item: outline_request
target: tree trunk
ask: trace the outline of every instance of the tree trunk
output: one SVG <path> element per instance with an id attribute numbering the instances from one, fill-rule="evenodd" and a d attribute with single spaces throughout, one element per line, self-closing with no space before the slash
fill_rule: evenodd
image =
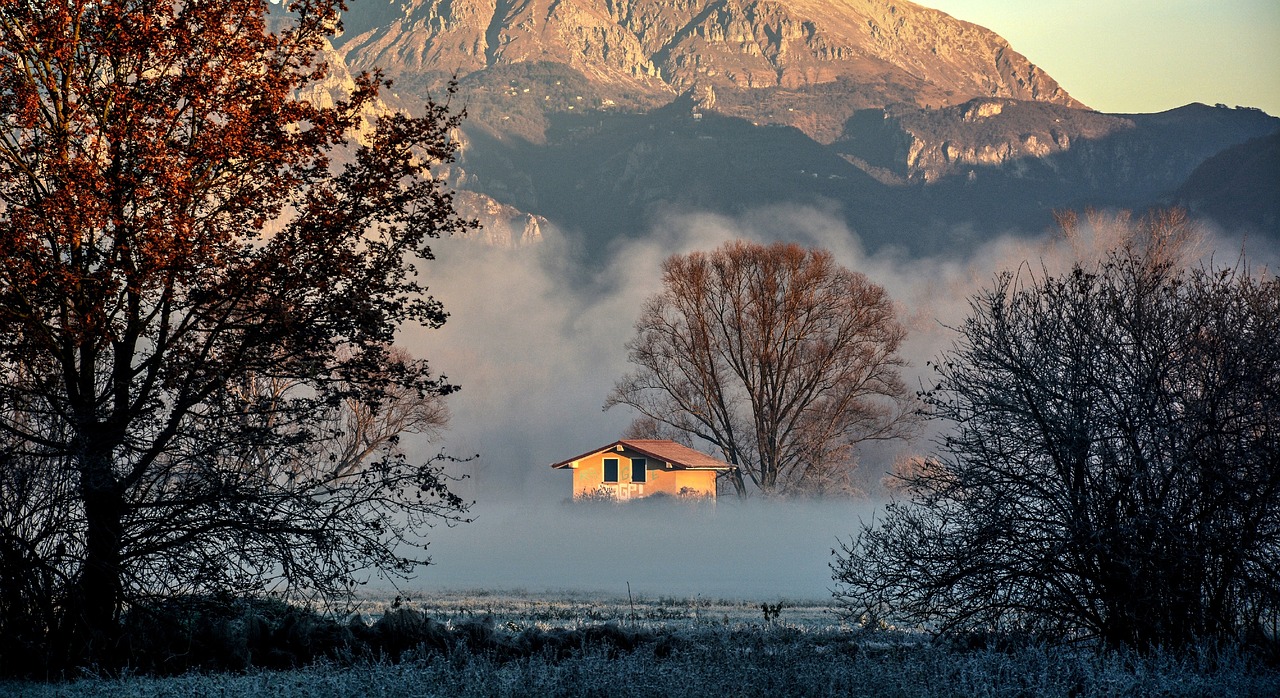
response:
<path id="1" fill-rule="evenodd" d="M 81 493 L 85 517 L 85 559 L 70 606 L 66 610 L 67 618 L 64 626 L 69 628 L 71 660 L 75 662 L 101 663 L 108 660 L 119 636 L 118 620 L 122 597 L 122 574 L 121 563 L 124 505 L 122 493 L 112 471 L 109 457 L 87 457 L 82 470 Z"/>
<path id="2" fill-rule="evenodd" d="M 748 494 L 744 479 L 742 475 L 741 467 L 736 465 L 725 475 L 729 480 L 733 484 L 736 496 L 740 499 L 745 499 Z"/>

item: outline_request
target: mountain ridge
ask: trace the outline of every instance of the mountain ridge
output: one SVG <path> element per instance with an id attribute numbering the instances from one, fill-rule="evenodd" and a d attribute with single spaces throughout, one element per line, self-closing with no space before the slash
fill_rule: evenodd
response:
<path id="1" fill-rule="evenodd" d="M 730 214 L 776 205 L 814 207 L 841 215 L 870 248 L 889 246 L 915 252 L 963 248 L 988 235 L 1012 231 L 1039 232 L 1051 227 L 1053 209 L 1135 208 L 1200 199 L 1177 193 L 1198 166 L 1216 153 L 1227 152 L 1209 171 L 1228 174 L 1235 166 L 1234 145 L 1278 131 L 1280 121 L 1257 110 L 1195 104 L 1155 114 L 1105 114 L 1088 109 L 995 33 L 935 10 L 892 0 L 801 0 L 789 3 L 728 0 L 359 0 L 344 19 L 349 31 L 335 42 L 337 56 L 354 71 L 382 64 L 407 103 L 435 94 L 457 76 L 456 102 L 467 109 L 460 160 L 450 174 L 475 214 L 489 222 L 491 244 L 520 245 L 537 242 L 548 225 L 573 238 L 575 248 L 602 255 L 617 237 L 645 235 L 669 210 L 701 210 Z M 1200 211 L 1229 225 L 1236 187 L 1206 193 Z M 1280 241 L 1280 226 L 1271 215 L 1252 229 Z"/>
<path id="2" fill-rule="evenodd" d="M 583 76 L 591 88 L 585 107 L 655 108 L 686 92 L 711 100 L 720 111 L 759 122 L 793 124 L 819 141 L 833 140 L 843 119 L 856 110 L 907 101 L 918 106 L 945 107 L 976 97 L 1002 97 L 1084 107 L 1057 83 L 995 33 L 933 9 L 898 0 L 555 0 L 414 0 L 385 5 L 357 3 L 343 20 L 349 27 L 337 45 L 353 70 L 378 66 L 410 92 L 437 90 L 454 75 L 491 89 L 509 82 L 500 69 L 523 63 L 553 63 Z M 477 118 L 492 127 L 498 110 L 480 109 Z M 815 98 L 832 115 L 829 119 L 813 119 Z M 496 71 L 490 85 L 476 75 Z"/>

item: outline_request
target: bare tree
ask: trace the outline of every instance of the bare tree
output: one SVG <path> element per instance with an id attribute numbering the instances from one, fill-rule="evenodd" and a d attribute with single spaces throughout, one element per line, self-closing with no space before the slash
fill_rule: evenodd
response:
<path id="1" fill-rule="evenodd" d="M 1068 637 L 1096 637 L 1109 644 L 1139 647 L 1181 646 L 1202 638 L 1238 638 L 1280 611 L 1280 280 L 1251 274 L 1247 267 L 1185 270 L 1172 262 L 1164 245 L 1149 246 L 1166 225 L 1186 225 L 1185 220 L 1159 215 L 1128 224 L 1145 229 L 1098 264 L 1079 263 L 1063 276 L 1004 273 L 974 299 L 955 346 L 936 361 L 937 385 L 924 396 L 937 418 L 953 423 L 939 458 L 920 459 L 903 478 L 910 502 L 895 502 L 841 550 L 832 568 L 849 617 L 917 623 L 945 631 L 951 629 L 1028 629 Z"/>
<path id="2" fill-rule="evenodd" d="M 427 414 L 453 387 L 389 345 L 404 322 L 437 328 L 447 316 L 417 278 L 431 238 L 470 226 L 455 215 L 450 194 L 430 169 L 453 159 L 458 118 L 444 104 L 427 104 L 423 119 L 397 114 L 379 120 L 358 148 L 347 140 L 383 81 L 376 75 L 361 75 L 351 98 L 328 107 L 298 97 L 326 74 L 316 56 L 337 26 L 339 0 L 293 0 L 281 29 L 269 31 L 262 0 L 67 0 L 59 2 L 0 2 L 0 455 L 2 636 L 32 629 L 33 652 L 60 653 L 65 662 L 110 661 L 121 613 L 155 595 L 192 591 L 245 592 L 273 588 L 292 595 L 341 596 L 367 570 L 405 575 L 420 559 L 417 535 L 428 522 L 457 517 L 464 504 L 448 491 L 440 463 L 409 464 L 395 446 L 397 433 L 430 426 Z M 329 157 L 338 148 L 350 148 L 341 169 Z"/>
<path id="3" fill-rule="evenodd" d="M 731 475 L 736 493 L 746 496 L 750 485 L 761 493 L 820 493 L 846 490 L 855 464 L 853 449 L 859 442 L 902 437 L 911 431 L 914 403 L 898 372 L 904 363 L 896 353 L 905 333 L 894 317 L 893 305 L 884 290 L 860 275 L 836 264 L 828 251 L 780 243 L 766 246 L 739 240 L 711 252 L 672 256 L 663 264 L 663 291 L 647 301 L 628 347 L 630 361 L 639 368 L 619 381 L 605 403 L 605 409 L 622 404 L 636 409 L 647 432 L 701 440 L 715 447 L 736 469 Z"/>

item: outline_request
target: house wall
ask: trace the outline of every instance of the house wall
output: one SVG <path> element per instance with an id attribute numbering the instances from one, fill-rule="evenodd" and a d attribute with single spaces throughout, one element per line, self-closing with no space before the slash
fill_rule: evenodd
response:
<path id="1" fill-rule="evenodd" d="M 705 470 L 667 470 L 663 462 L 629 450 L 600 452 L 579 460 L 573 470 L 573 494 L 574 498 L 597 491 L 602 486 L 610 490 L 620 499 L 628 499 L 659 494 L 678 495 L 682 489 L 699 493 L 703 496 L 715 496 L 715 471 Z M 640 483 L 631 482 L 631 458 L 647 458 L 646 482 Z M 604 462 L 605 458 L 617 458 L 619 462 L 618 483 L 604 483 Z"/>

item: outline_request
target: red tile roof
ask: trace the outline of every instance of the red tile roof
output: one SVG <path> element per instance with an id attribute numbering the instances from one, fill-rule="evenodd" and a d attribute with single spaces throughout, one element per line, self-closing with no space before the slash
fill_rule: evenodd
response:
<path id="1" fill-rule="evenodd" d="M 618 446 L 670 464 L 675 468 L 727 470 L 734 467 L 713 457 L 670 440 L 637 440 L 630 439 L 617 441 L 566 460 L 551 465 L 552 469 L 568 467 L 574 462 L 601 452 L 618 450 Z"/>

